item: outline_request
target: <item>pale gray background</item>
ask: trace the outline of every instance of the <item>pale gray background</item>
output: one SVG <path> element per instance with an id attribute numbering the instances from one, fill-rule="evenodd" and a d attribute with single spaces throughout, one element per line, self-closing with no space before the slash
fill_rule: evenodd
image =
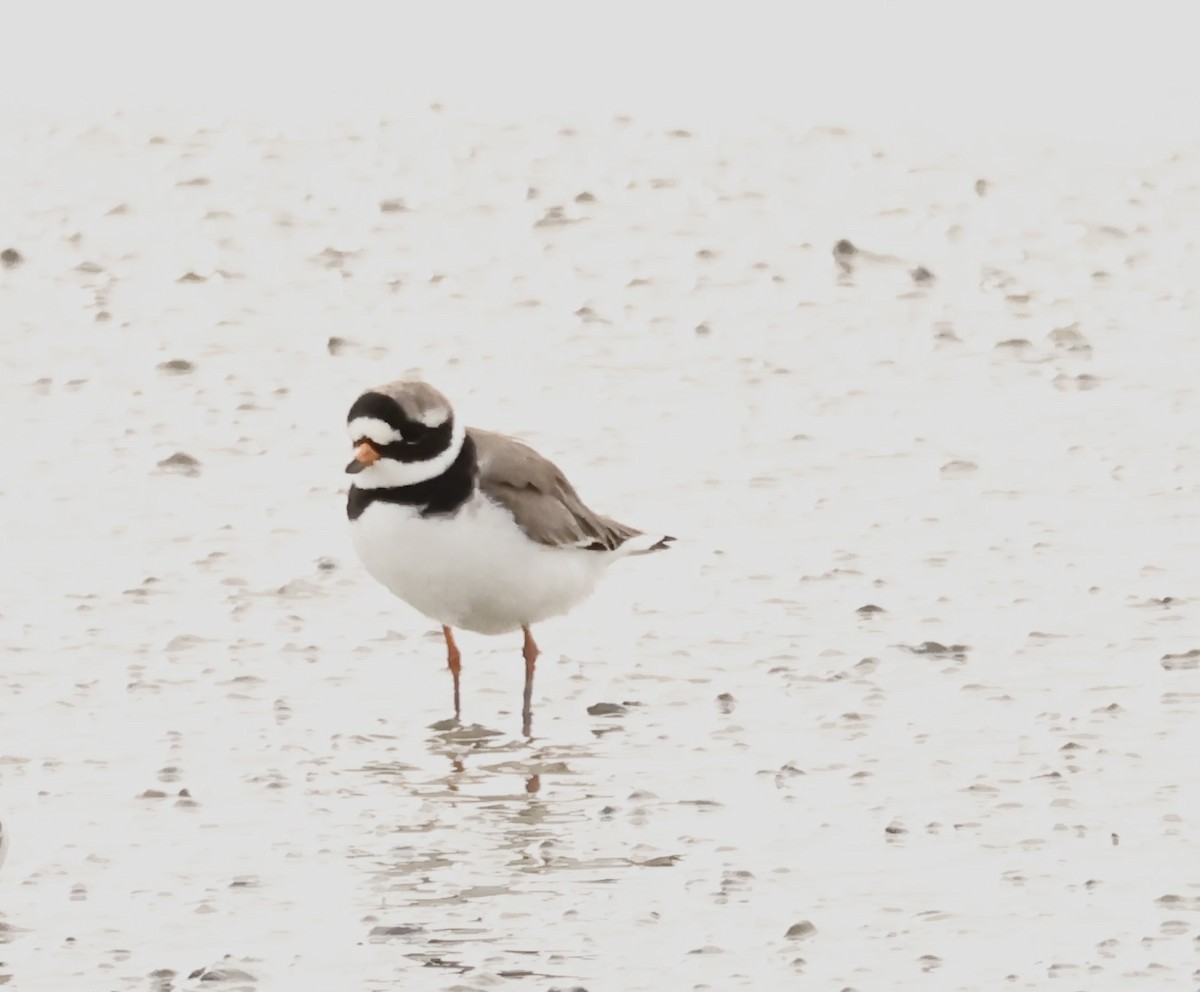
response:
<path id="1" fill-rule="evenodd" d="M 1200 675 L 1197 630 L 1196 235 L 1200 209 L 1194 7 L 1175 3 L 1122 14 L 1085 4 L 651 7 L 623 4 L 313 8 L 112 4 L 27 6 L 0 37 L 0 241 L 25 259 L 0 273 L 0 517 L 3 521 L 0 812 L 13 845 L 0 877 L 0 974 L 26 989 L 894 989 L 1193 989 L 1199 896 L 1195 747 Z M 620 564 L 594 602 L 543 629 L 534 743 L 519 739 L 519 643 L 464 636 L 466 739 L 429 730 L 450 706 L 437 634 L 363 575 L 348 548 L 342 506 L 345 408 L 362 387 L 411 370 L 438 383 L 470 422 L 523 435 L 557 459 L 599 510 L 682 538 L 670 555 Z M 830 255 L 841 237 L 872 253 L 847 277 Z M 199 460 L 191 475 L 158 466 L 178 451 Z M 597 702 L 630 703 L 620 717 L 588 716 Z"/>

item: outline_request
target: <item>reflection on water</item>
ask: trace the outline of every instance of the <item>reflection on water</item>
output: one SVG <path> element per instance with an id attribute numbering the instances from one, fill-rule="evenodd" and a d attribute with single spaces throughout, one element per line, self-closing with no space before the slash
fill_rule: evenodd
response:
<path id="1" fill-rule="evenodd" d="M 0 571 L 5 654 L 0 761 L 5 842 L 0 976 L 21 989 L 659 989 L 872 988 L 1111 987 L 1191 988 L 1197 793 L 1190 753 L 1199 702 L 1195 428 L 1196 149 L 1134 146 L 1103 160 L 1081 145 L 983 147 L 974 155 L 829 131 L 664 132 L 636 122 L 485 126 L 434 111 L 365 131 L 313 122 L 304 129 L 133 116 L 6 123 L 0 165 L 10 185 L 0 274 L 5 320 L 0 456 L 17 470 L 0 487 L 9 567 Z M 598 509 L 682 536 L 668 556 L 616 566 L 593 602 L 540 630 L 535 735 L 520 735 L 520 663 L 511 643 L 463 636 L 466 725 L 445 722 L 449 685 L 437 632 L 367 580 L 349 552 L 341 504 L 341 415 L 364 384 L 414 371 L 438 383 L 473 422 L 524 436 L 557 460 Z"/>

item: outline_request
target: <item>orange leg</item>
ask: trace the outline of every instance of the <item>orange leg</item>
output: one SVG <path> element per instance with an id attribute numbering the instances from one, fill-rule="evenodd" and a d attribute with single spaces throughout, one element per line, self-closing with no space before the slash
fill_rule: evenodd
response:
<path id="1" fill-rule="evenodd" d="M 453 679 L 454 716 L 455 720 L 459 720 L 461 715 L 460 702 L 460 686 L 461 656 L 453 637 L 451 628 L 447 626 L 442 627 L 447 649 L 447 664 Z"/>
<path id="2" fill-rule="evenodd" d="M 524 636 L 523 655 L 525 662 L 525 674 L 523 716 L 523 732 L 527 737 L 531 736 L 532 716 L 532 692 L 536 660 L 540 653 L 528 626 L 522 626 Z"/>

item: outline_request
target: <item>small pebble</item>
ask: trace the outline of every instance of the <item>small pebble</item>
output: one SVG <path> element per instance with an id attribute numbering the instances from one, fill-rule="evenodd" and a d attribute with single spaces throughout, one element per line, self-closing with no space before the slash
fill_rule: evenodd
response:
<path id="1" fill-rule="evenodd" d="M 1192 649 L 1185 653 L 1179 654 L 1167 654 L 1162 657 L 1161 664 L 1165 670 L 1192 670 L 1200 668 L 1200 649 Z"/>
<path id="2" fill-rule="evenodd" d="M 601 716 L 622 715 L 627 713 L 627 708 L 621 704 L 605 702 L 588 705 L 587 710 L 588 715 L 593 716 Z"/>
<path id="3" fill-rule="evenodd" d="M 199 475 L 200 462 L 194 457 L 183 452 L 177 452 L 157 463 L 158 468 L 165 472 L 193 477 Z"/>
<path id="4" fill-rule="evenodd" d="M 172 359 L 161 363 L 157 367 L 157 369 L 168 374 L 183 374 L 193 371 L 195 366 L 191 361 L 184 359 Z"/>

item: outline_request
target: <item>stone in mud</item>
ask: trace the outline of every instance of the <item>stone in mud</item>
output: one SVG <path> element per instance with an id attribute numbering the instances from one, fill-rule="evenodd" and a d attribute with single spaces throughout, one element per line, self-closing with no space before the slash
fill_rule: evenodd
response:
<path id="1" fill-rule="evenodd" d="M 9 247 L 0 251 L 0 264 L 5 268 L 14 268 L 22 263 L 24 259 L 21 253 L 16 249 Z"/>
<path id="2" fill-rule="evenodd" d="M 887 612 L 884 608 L 874 604 L 866 604 L 858 608 L 855 612 L 860 615 L 867 616 Z"/>
<path id="3" fill-rule="evenodd" d="M 199 475 L 200 467 L 199 460 L 184 452 L 177 452 L 158 462 L 157 467 L 162 471 L 192 477 Z"/>
<path id="4" fill-rule="evenodd" d="M 717 698 L 718 711 L 725 716 L 732 713 L 736 706 L 736 701 L 734 696 L 729 693 L 720 693 Z"/>
<path id="5" fill-rule="evenodd" d="M 623 715 L 627 713 L 627 708 L 620 704 L 615 703 L 601 702 L 587 707 L 587 713 L 591 716 L 606 716 Z"/>
<path id="6" fill-rule="evenodd" d="M 1091 346 L 1080 331 L 1078 322 L 1053 329 L 1047 336 L 1047 340 L 1057 348 L 1066 351 L 1086 354 L 1091 352 Z"/>
<path id="7" fill-rule="evenodd" d="M 544 228 L 562 226 L 580 222 L 578 218 L 570 218 L 566 216 L 563 207 L 559 206 L 552 206 L 546 210 L 542 217 L 534 223 L 534 228 Z"/>
<path id="8" fill-rule="evenodd" d="M 176 281 L 178 283 L 202 283 L 207 281 L 207 277 L 200 274 L 192 270 L 190 270 L 179 277 Z"/>
<path id="9" fill-rule="evenodd" d="M 964 659 L 969 646 L 961 644 L 944 645 L 938 642 L 927 641 L 916 647 L 900 645 L 906 650 L 918 655 L 941 656 L 950 656 L 960 659 Z"/>
<path id="10" fill-rule="evenodd" d="M 972 461 L 963 459 L 955 459 L 944 464 L 939 470 L 940 474 L 943 478 L 962 478 L 970 475 L 978 470 L 978 464 Z"/>
<path id="11" fill-rule="evenodd" d="M 801 940 L 809 938 L 816 933 L 816 929 L 815 925 L 808 921 L 801 921 L 794 924 L 786 931 L 785 938 L 791 940 Z"/>
<path id="12" fill-rule="evenodd" d="M 682 859 L 682 855 L 665 855 L 663 856 L 653 857 L 646 860 L 634 863 L 643 867 L 671 867 L 678 863 Z"/>
<path id="13" fill-rule="evenodd" d="M 853 243 L 845 239 L 837 241 L 833 249 L 833 254 L 835 258 L 843 258 L 852 256 L 857 254 L 859 250 Z"/>
<path id="14" fill-rule="evenodd" d="M 376 926 L 371 929 L 369 936 L 373 938 L 384 938 L 402 936 L 423 932 L 423 928 L 415 925 L 395 925 L 385 926 Z"/>
<path id="15" fill-rule="evenodd" d="M 1161 664 L 1164 669 L 1169 671 L 1176 670 L 1192 670 L 1200 668 L 1200 649 L 1192 649 L 1185 653 L 1179 654 L 1167 654 L 1162 657 Z"/>
<path id="16" fill-rule="evenodd" d="M 202 970 L 198 977 L 200 982 L 211 982 L 256 981 L 255 976 L 241 969 L 229 967 Z M 188 978 L 197 977 L 195 973 Z"/>
<path id="17" fill-rule="evenodd" d="M 401 198 L 386 199 L 381 201 L 379 206 L 380 212 L 387 213 L 405 212 L 407 209 L 405 201 Z"/>
<path id="18" fill-rule="evenodd" d="M 918 266 L 911 270 L 909 274 L 915 283 L 922 284 L 932 282 L 935 278 L 934 274 L 929 270 L 923 266 Z"/>
<path id="19" fill-rule="evenodd" d="M 183 374 L 193 371 L 195 366 L 191 361 L 184 359 L 172 359 L 156 365 L 158 370 L 168 374 Z"/>

